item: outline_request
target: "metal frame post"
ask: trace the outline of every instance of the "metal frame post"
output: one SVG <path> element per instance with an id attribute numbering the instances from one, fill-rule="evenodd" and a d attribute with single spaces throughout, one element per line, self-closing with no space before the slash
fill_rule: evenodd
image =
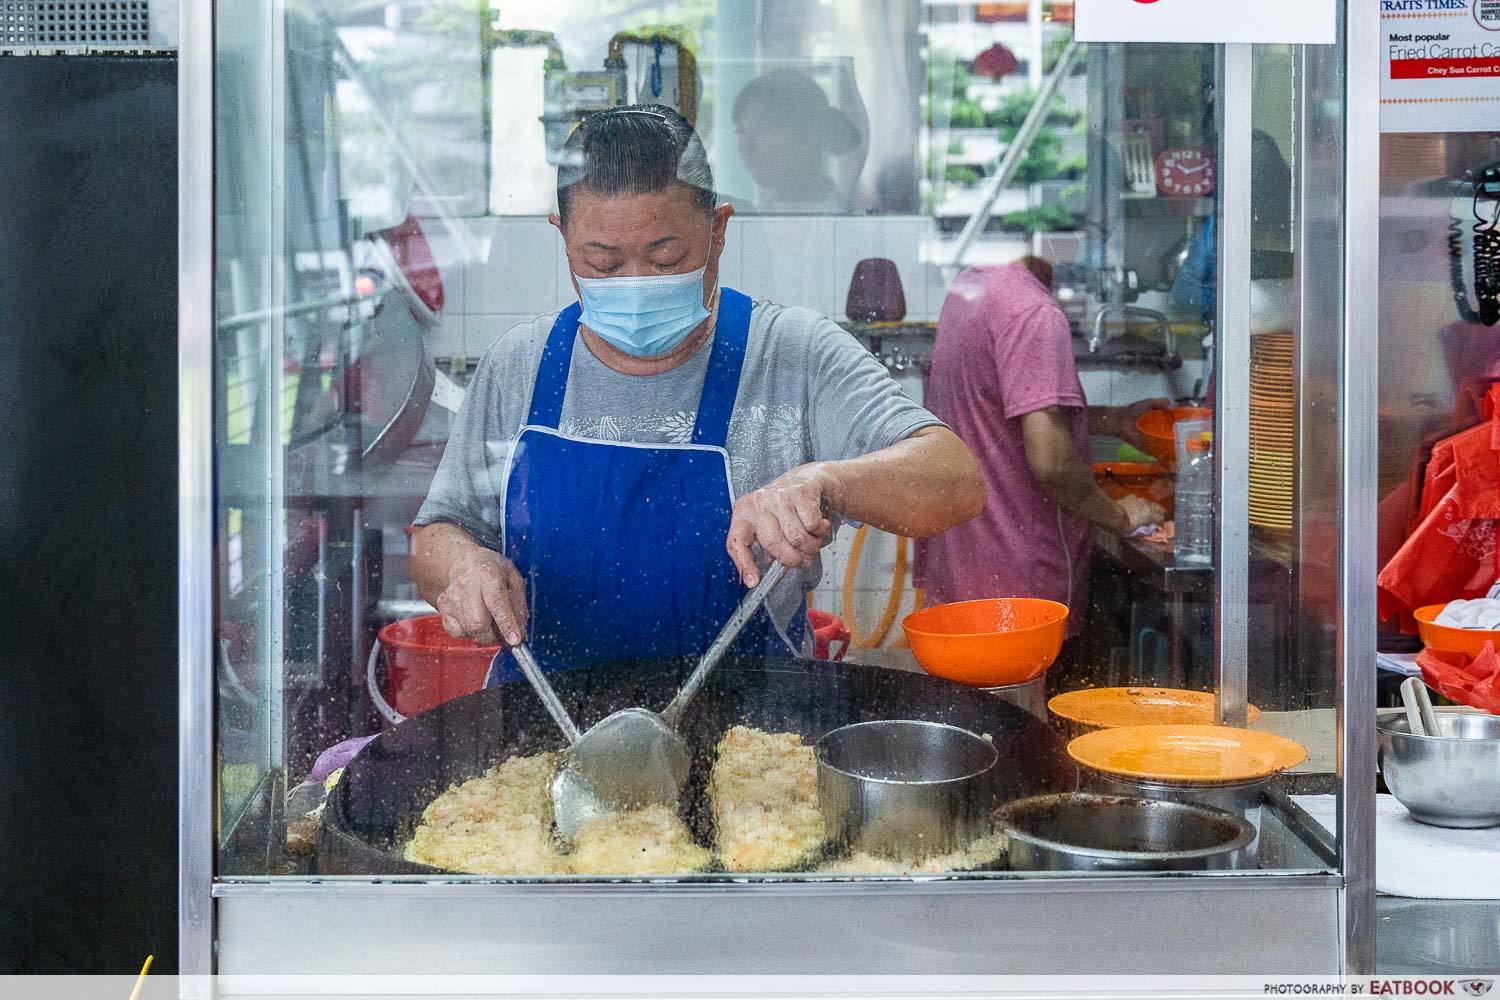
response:
<path id="1" fill-rule="evenodd" d="M 181 0 L 178 75 L 179 262 L 178 267 L 179 468 L 178 609 L 179 649 L 179 969 L 182 976 L 205 976 L 213 971 L 215 905 L 211 897 L 214 849 L 212 756 L 204 751 L 213 745 L 213 655 L 214 529 L 213 449 L 214 175 L 214 37 L 213 4 L 207 0 Z"/>
<path id="2" fill-rule="evenodd" d="M 1222 161 L 1218 182 L 1217 245 L 1217 319 L 1214 343 L 1215 377 L 1215 434 L 1214 441 L 1217 537 L 1215 567 L 1216 711 L 1224 725 L 1247 726 L 1248 682 L 1249 512 L 1247 476 L 1249 465 L 1249 407 L 1252 147 L 1253 113 L 1252 49 L 1250 44 L 1228 44 L 1221 48 L 1217 93 Z"/>
<path id="3" fill-rule="evenodd" d="M 1380 139 L 1380 64 L 1378 7 L 1371 2 L 1347 2 L 1343 10 L 1345 26 L 1344 275 L 1341 424 L 1343 443 L 1341 575 L 1342 585 L 1339 630 L 1339 775 L 1338 829 L 1345 886 L 1342 907 L 1346 974 L 1369 974 L 1375 971 L 1375 767 L 1376 550 L 1377 524 Z"/>

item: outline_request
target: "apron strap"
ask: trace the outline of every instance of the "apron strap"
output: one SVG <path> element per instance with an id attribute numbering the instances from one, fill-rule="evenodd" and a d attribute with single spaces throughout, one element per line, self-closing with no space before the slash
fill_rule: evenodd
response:
<path id="1" fill-rule="evenodd" d="M 557 429 L 560 421 L 574 346 L 582 308 L 580 303 L 576 302 L 560 312 L 552 327 L 539 363 L 526 425 Z"/>
<path id="2" fill-rule="evenodd" d="M 692 440 L 693 444 L 725 448 L 748 340 L 752 301 L 748 296 L 729 288 L 721 288 L 715 338 L 701 395 Z"/>

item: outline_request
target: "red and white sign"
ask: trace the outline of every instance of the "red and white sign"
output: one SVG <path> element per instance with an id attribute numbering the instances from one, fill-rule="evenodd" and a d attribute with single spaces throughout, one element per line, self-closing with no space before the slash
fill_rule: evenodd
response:
<path id="1" fill-rule="evenodd" d="M 1336 41 L 1337 11 L 1336 0 L 1077 0 L 1075 16 L 1075 38 L 1082 42 L 1261 43 L 1302 44 L 1332 44 Z"/>
<path id="2" fill-rule="evenodd" d="M 1381 92 L 1383 132 L 1451 132 L 1492 131 L 1500 116 L 1500 0 L 1381 0 L 1383 78 Z"/>

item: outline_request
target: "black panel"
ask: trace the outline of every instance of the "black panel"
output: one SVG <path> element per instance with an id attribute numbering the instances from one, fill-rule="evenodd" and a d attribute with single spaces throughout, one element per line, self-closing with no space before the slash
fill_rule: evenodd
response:
<path id="1" fill-rule="evenodd" d="M 155 971 L 176 971 L 176 60 L 103 57 L 0 57 L 0 426 L 5 437 L 0 465 L 0 834 L 0 973 L 136 973 L 147 952 L 156 954 Z"/>

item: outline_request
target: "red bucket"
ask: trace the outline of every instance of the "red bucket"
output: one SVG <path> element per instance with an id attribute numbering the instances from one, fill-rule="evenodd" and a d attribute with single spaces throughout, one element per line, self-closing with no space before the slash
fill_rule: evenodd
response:
<path id="1" fill-rule="evenodd" d="M 413 716 L 453 698 L 479 690 L 499 646 L 478 646 L 470 639 L 454 639 L 443 629 L 440 616 L 433 614 L 393 622 L 378 630 L 378 640 L 386 655 L 386 683 L 389 705 L 403 716 Z"/>
<path id="2" fill-rule="evenodd" d="M 840 618 L 830 613 L 814 609 L 808 609 L 808 617 L 814 631 L 814 658 L 821 660 L 842 660 L 847 652 L 850 644 L 851 633 Z M 836 654 L 831 653 L 832 647 L 836 643 L 840 644 Z"/>

